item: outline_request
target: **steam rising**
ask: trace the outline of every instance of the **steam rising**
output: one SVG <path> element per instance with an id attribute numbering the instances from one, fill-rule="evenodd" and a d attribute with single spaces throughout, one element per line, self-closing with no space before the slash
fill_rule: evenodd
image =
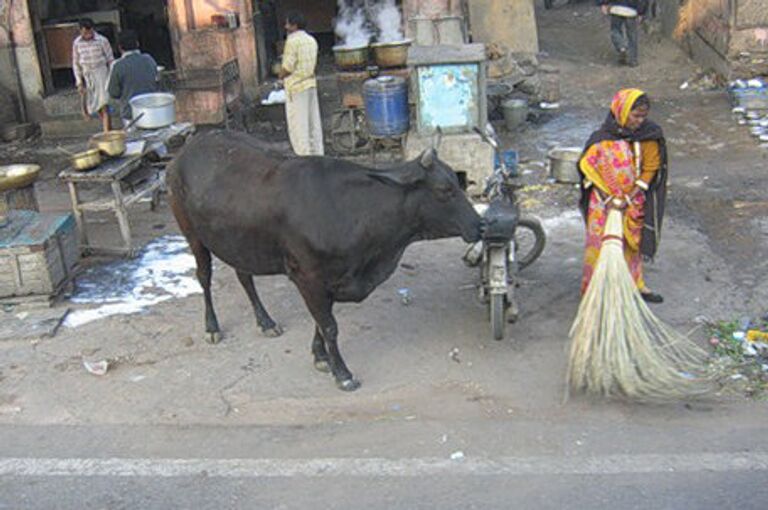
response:
<path id="1" fill-rule="evenodd" d="M 362 7 L 348 4 L 345 0 L 338 0 L 339 14 L 335 24 L 335 33 L 341 40 L 339 46 L 352 47 L 367 46 L 373 34 L 371 32 L 366 25 L 366 17 Z"/>
<path id="2" fill-rule="evenodd" d="M 374 21 L 379 32 L 378 41 L 384 43 L 395 42 L 403 40 L 403 34 L 401 29 L 402 25 L 402 20 L 400 11 L 395 4 L 395 0 L 386 0 L 374 6 Z"/>
<path id="3" fill-rule="evenodd" d="M 401 13 L 394 0 L 383 0 L 373 5 L 368 12 L 360 4 L 356 5 L 350 0 L 338 0 L 339 15 L 335 23 L 335 32 L 341 41 L 339 46 L 346 47 L 356 47 L 368 45 L 375 33 L 379 42 L 395 42 L 403 40 Z"/>

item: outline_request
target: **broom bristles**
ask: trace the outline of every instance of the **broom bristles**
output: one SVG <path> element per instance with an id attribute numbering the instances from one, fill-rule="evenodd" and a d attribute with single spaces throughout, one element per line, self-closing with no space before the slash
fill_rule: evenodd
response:
<path id="1" fill-rule="evenodd" d="M 657 319 L 648 307 L 637 289 L 624 257 L 623 248 L 622 216 L 619 210 L 614 209 L 609 212 L 604 235 L 610 237 L 603 242 L 598 261 L 570 332 L 571 344 L 568 372 L 568 385 L 571 390 L 607 396 L 622 396 L 631 399 L 649 401 L 666 401 L 701 395 L 711 390 L 704 373 L 706 353 L 687 338 Z"/>

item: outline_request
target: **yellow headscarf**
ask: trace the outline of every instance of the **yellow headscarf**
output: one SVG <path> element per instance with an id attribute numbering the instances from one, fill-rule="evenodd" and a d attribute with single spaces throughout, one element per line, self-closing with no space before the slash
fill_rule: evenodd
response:
<path id="1" fill-rule="evenodd" d="M 639 89 L 633 88 L 623 89 L 616 93 L 612 101 L 610 110 L 620 127 L 625 127 L 629 117 L 632 108 L 639 97 L 643 96 L 645 92 Z"/>

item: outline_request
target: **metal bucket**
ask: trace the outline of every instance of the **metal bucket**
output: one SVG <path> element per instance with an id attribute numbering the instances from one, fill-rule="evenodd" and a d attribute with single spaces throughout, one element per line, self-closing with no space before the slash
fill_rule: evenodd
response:
<path id="1" fill-rule="evenodd" d="M 524 124 L 526 121 L 528 113 L 528 101 L 524 99 L 509 99 L 502 104 L 502 110 L 506 126 L 509 131 L 512 131 Z"/>
<path id="2" fill-rule="evenodd" d="M 374 79 L 368 80 L 364 83 L 363 90 L 367 122 L 370 134 L 374 136 L 395 136 L 404 134 L 409 127 L 408 89 L 406 80 L 396 76 L 382 76 Z"/>
<path id="3" fill-rule="evenodd" d="M 580 173 L 577 166 L 582 152 L 580 148 L 570 147 L 572 148 L 557 148 L 553 149 L 548 153 L 548 157 L 550 169 L 550 177 L 561 183 L 580 183 Z"/>

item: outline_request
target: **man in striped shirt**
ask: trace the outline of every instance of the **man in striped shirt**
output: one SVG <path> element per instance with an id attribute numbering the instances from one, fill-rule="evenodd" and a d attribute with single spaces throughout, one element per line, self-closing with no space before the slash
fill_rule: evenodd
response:
<path id="1" fill-rule="evenodd" d="M 87 18 L 80 21 L 80 34 L 73 43 L 73 70 L 77 88 L 83 99 L 83 109 L 86 116 L 98 113 L 101 120 L 104 131 L 108 131 L 110 127 L 107 87 L 110 66 L 114 60 L 113 52 L 109 42 L 105 37 L 95 31 L 93 21 Z"/>
<path id="2" fill-rule="evenodd" d="M 298 12 L 290 12 L 286 17 L 285 29 L 288 33 L 283 55 L 282 66 L 279 77 L 284 80 L 286 95 L 286 114 L 289 137 L 294 151 L 299 156 L 324 155 L 322 124 L 320 114 L 315 73 L 318 51 L 317 41 L 305 31 L 306 23 L 304 16 Z"/>

